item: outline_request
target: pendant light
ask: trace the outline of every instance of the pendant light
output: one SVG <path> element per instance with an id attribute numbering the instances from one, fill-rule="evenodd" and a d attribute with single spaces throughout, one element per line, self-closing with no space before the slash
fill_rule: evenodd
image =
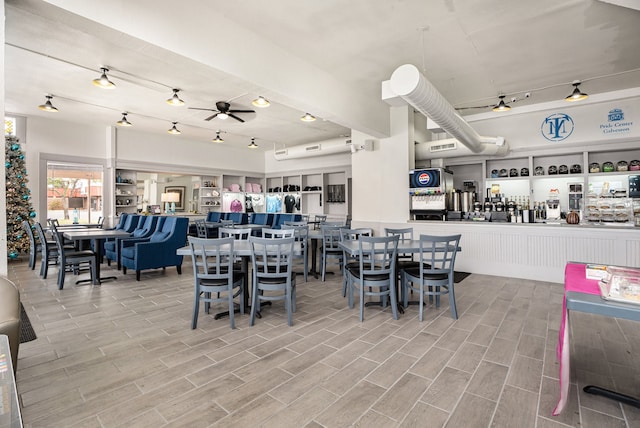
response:
<path id="1" fill-rule="evenodd" d="M 102 73 L 100 77 L 93 80 L 92 82 L 94 85 L 104 89 L 114 89 L 116 85 L 111 81 L 109 79 L 106 73 L 110 70 L 109 69 L 104 67 L 101 68 Z"/>
<path id="2" fill-rule="evenodd" d="M 131 127 L 132 125 L 127 119 L 127 112 L 123 112 L 122 115 L 122 117 L 120 121 L 116 122 L 117 125 L 125 127 Z"/>
<path id="3" fill-rule="evenodd" d="M 179 89 L 173 89 L 173 96 L 166 100 L 166 101 L 169 105 L 176 106 L 182 106 L 186 103 L 178 96 Z"/>
<path id="4" fill-rule="evenodd" d="M 579 88 L 580 82 L 576 82 L 572 84 L 575 87 L 573 91 L 570 95 L 565 98 L 565 101 L 570 102 L 572 102 L 584 100 L 588 98 L 588 95 L 582 92 Z"/>
<path id="5" fill-rule="evenodd" d="M 268 100 L 261 96 L 257 96 L 259 97 L 257 98 L 252 101 L 252 105 L 259 108 L 265 108 L 270 106 L 270 102 Z"/>
<path id="6" fill-rule="evenodd" d="M 300 120 L 304 121 L 305 122 L 312 122 L 316 120 L 316 117 L 308 113 L 304 113 L 306 114 L 302 116 Z"/>
<path id="7" fill-rule="evenodd" d="M 504 100 L 505 96 L 504 95 L 500 95 L 499 97 L 500 101 L 499 102 L 492 110 L 495 112 L 505 112 L 510 110 L 511 108 L 509 105 L 505 104 Z"/>
<path id="8" fill-rule="evenodd" d="M 220 131 L 218 131 L 216 132 L 216 136 L 213 140 L 212 138 L 212 142 L 217 143 L 223 143 L 224 141 L 220 136 Z"/>
<path id="9" fill-rule="evenodd" d="M 172 122 L 173 125 L 167 132 L 173 135 L 177 135 L 181 134 L 181 131 L 177 129 L 178 128 L 176 126 L 178 122 Z"/>
<path id="10" fill-rule="evenodd" d="M 248 148 L 254 149 L 259 147 L 255 142 L 255 138 L 251 138 L 251 142 L 248 146 Z"/>
<path id="11" fill-rule="evenodd" d="M 46 95 L 46 102 L 43 104 L 38 106 L 38 108 L 44 111 L 51 112 L 58 112 L 58 109 L 54 106 L 52 105 L 51 100 L 54 97 L 50 95 Z"/>

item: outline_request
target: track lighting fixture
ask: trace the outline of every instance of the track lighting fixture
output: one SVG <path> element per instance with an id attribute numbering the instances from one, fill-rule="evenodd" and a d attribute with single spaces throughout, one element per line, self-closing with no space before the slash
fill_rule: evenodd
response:
<path id="1" fill-rule="evenodd" d="M 580 82 L 576 82 L 572 84 L 575 87 L 573 91 L 570 95 L 565 98 L 565 101 L 570 102 L 572 102 L 584 100 L 588 98 L 588 95 L 582 92 L 579 88 Z"/>
<path id="2" fill-rule="evenodd" d="M 261 96 L 257 96 L 259 97 L 257 98 L 252 101 L 252 105 L 256 107 L 263 108 L 269 107 L 270 106 L 270 102 L 268 100 Z"/>
<path id="3" fill-rule="evenodd" d="M 248 148 L 254 149 L 259 147 L 255 142 L 255 138 L 251 138 L 251 142 L 248 146 Z"/>
<path id="4" fill-rule="evenodd" d="M 512 108 L 506 104 L 505 104 L 504 100 L 505 96 L 504 95 L 500 95 L 499 97 L 500 101 L 499 102 L 492 110 L 495 112 L 503 112 L 508 111 Z"/>
<path id="5" fill-rule="evenodd" d="M 109 69 L 104 67 L 101 68 L 102 73 L 100 77 L 93 80 L 92 83 L 97 86 L 104 89 L 114 89 L 116 85 L 111 81 L 109 79 L 106 73 L 110 70 Z"/>
<path id="6" fill-rule="evenodd" d="M 129 127 L 133 125 L 127 120 L 127 112 L 123 112 L 122 115 L 122 117 L 120 121 L 116 122 L 117 125 L 125 127 Z"/>
<path id="7" fill-rule="evenodd" d="M 177 125 L 178 122 L 172 122 L 173 125 L 167 132 L 174 135 L 178 135 L 181 134 L 181 131 L 177 129 L 176 125 Z"/>
<path id="8" fill-rule="evenodd" d="M 173 89 L 173 96 L 165 101 L 170 105 L 175 106 L 181 106 L 185 104 L 185 103 L 178 95 L 179 89 Z"/>
<path id="9" fill-rule="evenodd" d="M 212 138 L 212 142 L 217 143 L 223 143 L 224 141 L 220 136 L 220 132 L 222 131 L 218 131 L 216 132 L 216 136 L 213 140 Z"/>
<path id="10" fill-rule="evenodd" d="M 300 120 L 304 121 L 305 122 L 312 122 L 316 120 L 316 117 L 308 113 L 304 113 L 306 114 L 302 116 Z"/>
<path id="11" fill-rule="evenodd" d="M 51 100 L 54 97 L 51 95 L 46 95 L 46 102 L 43 104 L 38 106 L 38 108 L 44 111 L 51 112 L 58 112 L 58 109 L 54 106 L 52 105 Z"/>

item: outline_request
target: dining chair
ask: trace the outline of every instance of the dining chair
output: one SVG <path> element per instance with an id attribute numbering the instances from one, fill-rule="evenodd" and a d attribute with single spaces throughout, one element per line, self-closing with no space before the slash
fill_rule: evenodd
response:
<path id="1" fill-rule="evenodd" d="M 220 238 L 216 239 L 200 238 L 189 236 L 188 240 L 191 251 L 194 274 L 194 304 L 192 318 L 192 329 L 196 329 L 200 307 L 200 302 L 204 302 L 205 313 L 209 313 L 211 303 L 227 303 L 231 328 L 235 330 L 234 298 L 240 296 L 240 313 L 244 314 L 245 310 L 244 301 L 244 273 L 233 268 L 234 255 L 234 241 L 233 237 Z M 216 298 L 211 294 L 216 292 Z"/>
<path id="2" fill-rule="evenodd" d="M 97 266 L 98 260 L 95 252 L 91 250 L 77 250 L 64 247 L 64 239 L 62 232 L 58 231 L 55 223 L 51 223 L 52 231 L 56 245 L 58 262 L 58 278 L 57 282 L 59 291 L 63 289 L 64 285 L 67 268 L 77 272 L 84 266 L 89 265 L 91 282 L 95 285 L 100 284 L 97 274 Z"/>
<path id="3" fill-rule="evenodd" d="M 252 276 L 252 301 L 249 325 L 254 326 L 255 317 L 260 313 L 260 301 L 271 301 L 284 300 L 289 326 L 293 326 L 292 315 L 296 310 L 296 275 L 292 268 L 292 261 L 294 253 L 295 238 L 262 238 L 250 236 L 249 241 L 251 246 Z"/>
<path id="4" fill-rule="evenodd" d="M 304 281 L 307 282 L 308 280 L 308 255 L 309 233 L 309 224 L 303 221 L 297 222 L 293 221 L 291 222 L 286 222 L 283 226 L 284 229 L 293 229 L 296 242 L 299 242 L 301 247 L 301 255 L 294 255 L 294 259 L 301 258 L 303 262 L 303 269 Z"/>
<path id="5" fill-rule="evenodd" d="M 325 281 L 327 264 L 329 258 L 337 259 L 340 265 L 340 269 L 342 270 L 343 256 L 343 250 L 338 246 L 340 241 L 340 229 L 345 227 L 343 225 L 321 225 L 322 241 L 323 246 L 321 256 L 321 265 L 322 273 L 321 277 L 323 282 Z"/>
<path id="6" fill-rule="evenodd" d="M 251 228 L 229 227 L 219 227 L 219 237 L 221 238 L 228 237 L 232 237 L 236 240 L 247 240 L 251 234 Z"/>
<path id="7" fill-rule="evenodd" d="M 261 228 L 262 238 L 285 238 L 294 237 L 295 233 L 293 229 L 279 229 L 265 228 Z"/>
<path id="8" fill-rule="evenodd" d="M 388 296 L 390 300 L 393 318 L 397 320 L 398 316 L 397 293 L 395 288 L 396 280 L 395 266 L 397 253 L 398 236 L 371 237 L 361 235 L 358 240 L 358 265 L 350 267 L 346 271 L 349 276 L 348 304 L 349 308 L 353 309 L 353 291 L 357 288 L 359 292 L 360 321 L 364 321 L 365 296 L 372 296 L 380 298 L 380 305 L 386 306 Z"/>
<path id="9" fill-rule="evenodd" d="M 40 276 L 44 279 L 46 279 L 48 274 L 48 267 L 57 265 L 58 261 L 57 243 L 53 238 L 49 239 L 49 235 L 45 231 L 40 222 L 35 222 L 34 225 L 40 242 L 41 260 Z M 73 251 L 74 248 L 73 243 L 65 247 Z"/>
<path id="10" fill-rule="evenodd" d="M 229 219 L 220 219 L 219 222 L 220 222 L 222 227 L 231 227 L 234 225 L 234 221 Z"/>
<path id="11" fill-rule="evenodd" d="M 320 229 L 322 224 L 326 222 L 327 218 L 327 215 L 320 215 L 316 214 L 314 217 L 314 223 L 315 221 L 314 228 L 315 229 Z"/>
<path id="12" fill-rule="evenodd" d="M 28 237 L 29 241 L 29 261 L 28 266 L 30 270 L 35 270 L 36 260 L 38 252 L 41 252 L 40 245 L 40 241 L 36 237 L 33 232 L 32 226 L 28 220 L 23 220 L 21 225 Z"/>
<path id="13" fill-rule="evenodd" d="M 195 223 L 197 235 L 198 238 L 208 238 L 207 227 L 204 219 L 198 219 L 193 223 Z"/>
<path id="14" fill-rule="evenodd" d="M 424 296 L 428 295 L 431 302 L 435 296 L 436 308 L 440 306 L 440 296 L 448 293 L 452 317 L 457 320 L 457 313 L 454 289 L 454 270 L 456 256 L 461 234 L 444 236 L 420 235 L 419 267 L 405 269 L 402 278 L 402 289 L 403 307 L 408 305 L 407 291 L 411 290 L 419 293 L 419 320 L 423 322 Z"/>
<path id="15" fill-rule="evenodd" d="M 371 228 L 358 228 L 354 229 L 342 228 L 340 231 L 340 241 L 342 242 L 359 239 L 362 236 L 373 236 L 373 232 Z M 343 271 L 342 269 L 343 277 L 343 287 L 342 294 L 345 298 L 349 286 L 348 282 L 349 278 L 346 271 L 347 267 L 356 267 L 358 264 L 358 257 L 348 255 L 346 251 L 343 251 Z"/>
<path id="16" fill-rule="evenodd" d="M 397 280 L 400 291 L 401 289 L 402 275 L 405 269 L 415 268 L 419 267 L 419 262 L 415 258 L 415 253 L 403 253 L 399 252 L 397 258 L 396 264 Z M 384 231 L 386 236 L 399 235 L 399 244 L 406 242 L 412 241 L 414 236 L 412 227 L 408 227 L 406 228 L 385 228 Z"/>

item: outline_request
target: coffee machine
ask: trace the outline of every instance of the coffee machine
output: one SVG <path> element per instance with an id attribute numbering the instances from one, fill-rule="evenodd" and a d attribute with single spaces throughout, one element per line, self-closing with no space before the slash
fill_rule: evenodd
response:
<path id="1" fill-rule="evenodd" d="M 412 219 L 417 220 L 439 219 L 445 220 L 448 208 L 448 200 L 451 200 L 450 192 L 453 192 L 453 173 L 443 168 L 429 168 L 425 169 L 417 169 L 409 171 L 409 192 L 411 196 L 410 201 L 410 212 Z"/>
<path id="2" fill-rule="evenodd" d="M 559 189 L 550 189 L 549 195 L 546 201 L 546 220 L 561 220 L 561 211 L 560 204 Z"/>

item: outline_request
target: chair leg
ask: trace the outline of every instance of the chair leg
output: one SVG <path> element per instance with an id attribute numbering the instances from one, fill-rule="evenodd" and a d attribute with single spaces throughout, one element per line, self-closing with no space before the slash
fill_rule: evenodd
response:
<path id="1" fill-rule="evenodd" d="M 364 299 L 364 288 L 365 288 L 361 280 L 360 283 L 359 291 L 360 301 L 360 322 L 363 322 L 364 316 L 364 308 L 365 304 Z"/>
<path id="2" fill-rule="evenodd" d="M 395 277 L 394 277 L 389 287 L 389 293 L 392 310 L 393 318 L 396 320 L 400 319 L 399 318 L 398 311 L 398 307 L 397 296 L 394 285 L 395 281 Z"/>
<path id="3" fill-rule="evenodd" d="M 58 286 L 59 290 L 62 290 L 64 286 L 65 276 L 65 271 L 66 269 L 64 265 L 62 263 L 59 267 L 58 274 Z"/>
<path id="4" fill-rule="evenodd" d="M 420 287 L 419 308 L 419 321 L 421 322 L 423 321 L 424 301 L 425 290 L 423 281 L 421 281 L 420 283 Z"/>
<path id="5" fill-rule="evenodd" d="M 450 279 L 449 284 L 449 300 L 453 319 L 457 320 L 458 318 L 456 304 L 455 299 L 454 288 L 453 279 Z"/>
<path id="6" fill-rule="evenodd" d="M 323 255 L 322 253 L 321 257 L 322 272 L 321 279 L 323 283 L 325 281 L 326 267 L 326 259 L 323 252 Z"/>
<path id="7" fill-rule="evenodd" d="M 240 286 L 240 291 L 239 295 L 240 301 L 239 306 L 240 304 L 240 313 L 243 314 L 245 313 L 244 295 L 245 291 L 245 288 L 244 277 Z"/>
<path id="8" fill-rule="evenodd" d="M 196 286 L 195 291 L 194 305 L 193 309 L 192 320 L 192 324 L 191 328 L 195 329 L 197 328 L 197 324 L 199 312 L 200 293 L 199 288 L 199 287 Z"/>
<path id="9" fill-rule="evenodd" d="M 140 270 L 136 270 L 136 281 L 140 281 L 140 276 L 141 272 Z"/>
<path id="10" fill-rule="evenodd" d="M 255 276 L 253 281 L 254 285 L 252 288 L 252 301 L 250 315 L 249 326 L 254 326 L 257 309 L 259 307 L 258 298 L 258 292 L 257 285 L 255 285 L 256 280 Z"/>
<path id="11" fill-rule="evenodd" d="M 127 270 L 127 268 L 123 266 L 122 268 L 123 274 L 126 274 Z"/>
<path id="12" fill-rule="evenodd" d="M 176 267 L 177 273 L 181 275 L 182 274 L 181 265 L 177 265 Z"/>
<path id="13" fill-rule="evenodd" d="M 293 325 L 292 320 L 292 310 L 293 312 L 292 303 L 292 291 L 290 285 L 285 291 L 285 304 L 287 313 L 288 325 L 291 326 Z"/>
<path id="14" fill-rule="evenodd" d="M 234 309 L 233 290 L 233 284 L 230 284 L 228 288 L 227 296 L 229 309 L 227 310 L 229 311 L 230 327 L 231 329 L 235 329 L 235 313 Z"/>

